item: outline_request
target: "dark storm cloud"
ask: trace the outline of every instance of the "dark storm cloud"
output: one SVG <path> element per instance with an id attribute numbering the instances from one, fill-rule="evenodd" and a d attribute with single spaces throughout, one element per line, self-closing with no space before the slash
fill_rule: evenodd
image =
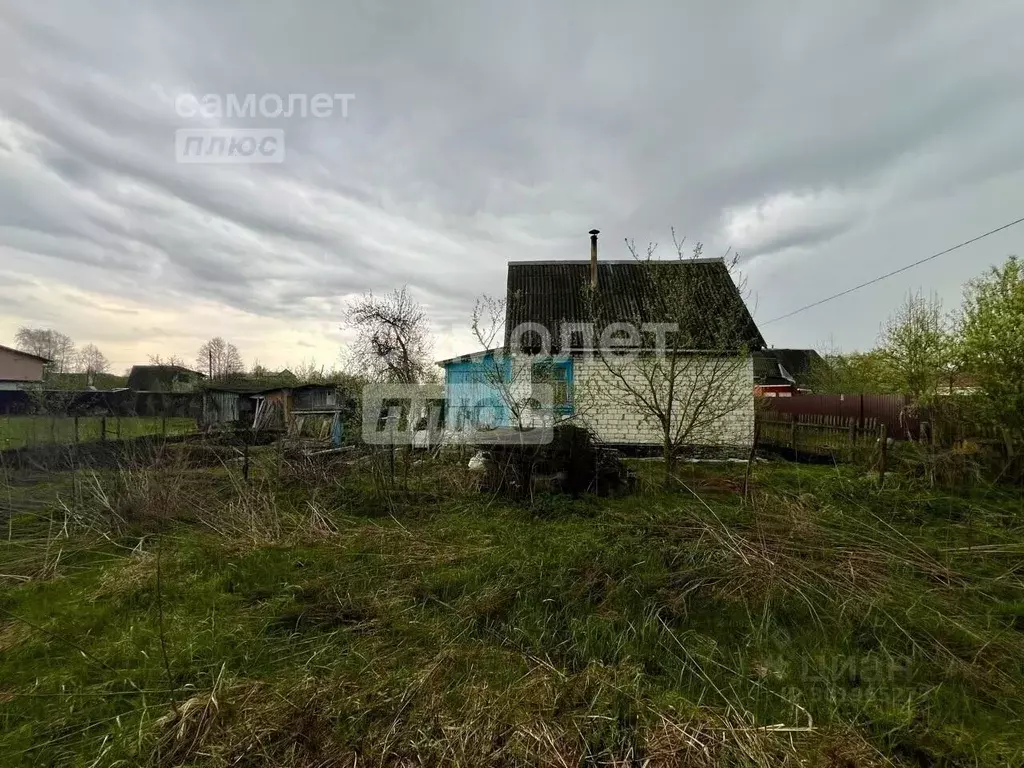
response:
<path id="1" fill-rule="evenodd" d="M 286 322 L 336 324 L 346 296 L 411 284 L 442 331 L 466 326 L 474 295 L 503 292 L 505 260 L 586 257 L 588 229 L 602 229 L 601 255 L 622 258 L 624 238 L 667 241 L 670 225 L 715 253 L 739 249 L 763 320 L 1012 219 L 1024 203 L 1024 80 L 1016 56 L 1024 10 L 1017 4 L 840 3 L 748 4 L 744 9 L 663 3 L 613 8 L 582 3 L 415 3 L 393 9 L 373 3 L 108 3 L 11 4 L 0 15 L 0 159 L 0 251 L 6 267 L 133 303 L 177 310 L 188 325 L 190 304 L 199 301 Z M 175 97 L 181 94 L 355 93 L 348 117 L 194 120 L 175 113 Z M 196 166 L 174 163 L 174 130 L 215 126 L 283 127 L 288 151 L 281 165 Z M 847 347 L 871 343 L 879 321 L 907 284 L 894 283 L 857 297 L 857 313 L 840 302 L 771 327 L 769 338 L 781 344 L 811 344 L 828 335 Z M 932 264 L 920 280 L 953 299 L 962 281 L 1005 254 L 1023 235 L 1007 235 L 956 259 Z"/>

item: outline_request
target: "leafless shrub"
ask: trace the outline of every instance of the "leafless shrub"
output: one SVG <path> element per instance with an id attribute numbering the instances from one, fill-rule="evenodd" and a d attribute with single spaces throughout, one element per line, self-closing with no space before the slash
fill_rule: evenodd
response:
<path id="1" fill-rule="evenodd" d="M 276 543 L 280 541 L 287 527 L 283 520 L 283 516 L 272 488 L 263 482 L 254 484 L 237 484 L 234 496 L 214 509 L 204 509 L 199 516 L 200 522 L 220 534 L 256 546 Z"/>

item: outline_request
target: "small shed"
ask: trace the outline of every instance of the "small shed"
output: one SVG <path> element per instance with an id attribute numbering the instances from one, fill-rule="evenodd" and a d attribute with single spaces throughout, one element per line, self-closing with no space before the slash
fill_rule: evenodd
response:
<path id="1" fill-rule="evenodd" d="M 202 422 L 205 426 L 235 424 L 251 425 L 255 409 L 254 395 L 262 391 L 261 387 L 253 385 L 239 385 L 223 384 L 203 389 Z"/>
<path id="2" fill-rule="evenodd" d="M 345 416 L 355 414 L 357 407 L 353 398 L 342 392 L 335 384 L 312 384 L 267 387 L 239 384 L 207 388 L 204 397 L 204 423 L 209 424 L 234 424 L 253 429 L 280 431 L 294 437 L 305 435 L 338 442 L 343 433 L 342 422 Z"/>

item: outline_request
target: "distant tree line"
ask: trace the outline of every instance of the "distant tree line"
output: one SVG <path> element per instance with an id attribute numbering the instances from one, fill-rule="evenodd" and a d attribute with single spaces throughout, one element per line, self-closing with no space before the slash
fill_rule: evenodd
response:
<path id="1" fill-rule="evenodd" d="M 253 383 L 270 387 L 302 383 L 343 383 L 359 377 L 338 368 L 329 368 L 311 359 L 279 370 L 270 370 L 256 359 L 247 370 L 238 346 L 220 337 L 213 337 L 198 347 L 192 366 L 177 354 L 148 354 L 148 364 L 192 369 L 204 374 L 213 382 Z M 44 369 L 44 386 L 54 389 L 83 389 L 91 383 L 99 389 L 127 386 L 128 369 L 121 375 L 114 374 L 107 356 L 93 342 L 78 346 L 70 336 L 58 330 L 23 326 L 15 334 L 15 345 L 17 349 L 46 358 L 50 361 Z"/>
<path id="2" fill-rule="evenodd" d="M 95 344 L 89 343 L 78 348 L 75 343 L 68 335 L 52 329 L 24 327 L 19 328 L 15 336 L 16 347 L 20 350 L 50 359 L 46 371 L 51 374 L 84 373 L 108 373 L 110 368 L 108 360 Z"/>
<path id="3" fill-rule="evenodd" d="M 1024 263 L 1012 255 L 1005 263 L 968 282 L 960 306 L 947 313 L 937 296 L 911 292 L 882 327 L 874 350 L 849 354 L 825 353 L 822 363 L 811 369 L 809 383 L 813 391 L 827 393 L 898 393 L 910 395 L 918 404 L 931 405 L 957 397 L 961 403 L 974 406 L 979 415 L 1006 428 L 1018 436 L 1024 435 Z"/>

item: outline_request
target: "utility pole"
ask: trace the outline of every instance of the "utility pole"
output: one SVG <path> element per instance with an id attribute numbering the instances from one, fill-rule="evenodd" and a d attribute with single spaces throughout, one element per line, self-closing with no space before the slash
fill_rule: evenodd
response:
<path id="1" fill-rule="evenodd" d="M 208 365 L 209 379 L 212 380 L 213 376 L 212 353 L 212 348 L 208 346 Z"/>

